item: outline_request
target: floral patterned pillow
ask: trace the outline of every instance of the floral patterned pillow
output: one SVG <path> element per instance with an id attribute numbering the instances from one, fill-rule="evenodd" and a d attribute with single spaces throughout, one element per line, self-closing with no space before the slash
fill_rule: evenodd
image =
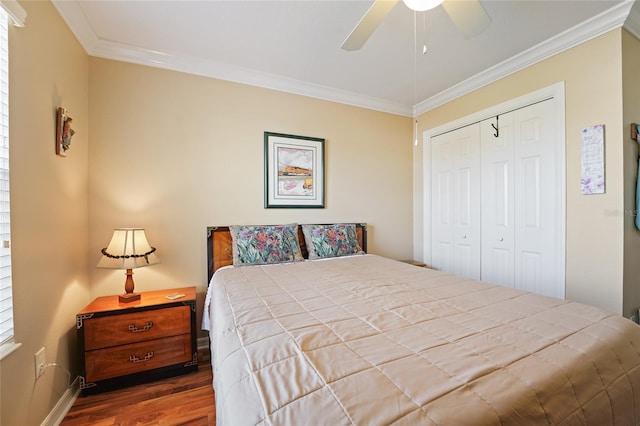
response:
<path id="1" fill-rule="evenodd" d="M 301 225 L 305 239 L 307 250 L 309 254 L 309 259 L 314 259 L 330 257 L 336 257 L 364 253 L 358 243 L 355 224 L 333 224 L 329 225 Z"/>
<path id="2" fill-rule="evenodd" d="M 230 230 L 232 238 L 233 266 L 237 266 L 271 264 L 278 263 L 291 262 L 303 260 L 297 238 L 297 224 L 284 225 L 248 226 L 230 226 Z"/>

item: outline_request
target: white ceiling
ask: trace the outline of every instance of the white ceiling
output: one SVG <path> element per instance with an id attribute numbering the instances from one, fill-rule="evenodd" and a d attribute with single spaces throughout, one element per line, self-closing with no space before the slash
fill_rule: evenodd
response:
<path id="1" fill-rule="evenodd" d="M 109 0 L 52 0 L 55 6 L 87 52 L 93 56 L 131 62 L 240 82 L 410 116 L 421 113 L 522 68 L 624 24 L 638 38 L 640 22 L 634 0 L 611 1 L 595 0 L 481 0 L 493 23 L 482 33 L 468 41 L 464 39 L 441 6 L 416 15 L 417 24 L 414 30 L 414 14 L 402 2 L 398 3 L 360 51 L 345 52 L 339 47 L 371 4 L 373 0 L 307 0 L 207 1 Z M 422 54 L 423 39 L 428 47 L 427 55 Z"/>

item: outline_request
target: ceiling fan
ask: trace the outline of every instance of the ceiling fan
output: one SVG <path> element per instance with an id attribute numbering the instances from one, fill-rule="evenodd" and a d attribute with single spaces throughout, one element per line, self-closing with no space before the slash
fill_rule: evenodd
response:
<path id="1" fill-rule="evenodd" d="M 402 0 L 413 11 L 424 11 L 435 8 L 441 4 L 453 22 L 466 38 L 470 38 L 480 33 L 492 22 L 479 0 Z M 395 7 L 399 0 L 375 0 L 371 6 L 341 46 L 343 50 L 351 51 L 358 50 L 362 47 L 390 11 Z"/>

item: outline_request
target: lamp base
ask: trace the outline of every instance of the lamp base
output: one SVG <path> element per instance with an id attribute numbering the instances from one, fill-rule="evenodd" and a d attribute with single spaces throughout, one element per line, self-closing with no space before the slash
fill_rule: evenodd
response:
<path id="1" fill-rule="evenodd" d="M 138 293 L 125 293 L 127 294 L 123 294 L 119 295 L 119 302 L 122 303 L 128 303 L 140 300 L 141 298 L 140 294 Z"/>
<path id="2" fill-rule="evenodd" d="M 121 294 L 119 297 L 119 303 L 128 303 L 140 300 L 141 296 L 137 293 L 134 293 L 134 284 L 132 276 L 133 274 L 132 269 L 127 269 L 126 273 L 125 290 L 125 294 Z"/>

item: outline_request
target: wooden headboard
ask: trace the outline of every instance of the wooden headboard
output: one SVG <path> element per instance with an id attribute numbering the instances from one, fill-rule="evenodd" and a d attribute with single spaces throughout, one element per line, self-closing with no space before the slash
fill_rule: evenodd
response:
<path id="1" fill-rule="evenodd" d="M 211 226 L 207 228 L 207 253 L 208 275 L 208 281 L 209 283 L 215 271 L 221 267 L 233 264 L 232 243 L 232 239 L 229 226 Z M 356 223 L 356 233 L 359 244 L 363 251 L 367 252 L 367 231 L 365 223 Z M 298 239 L 303 257 L 308 259 L 308 252 L 306 248 L 302 227 L 298 224 Z"/>

